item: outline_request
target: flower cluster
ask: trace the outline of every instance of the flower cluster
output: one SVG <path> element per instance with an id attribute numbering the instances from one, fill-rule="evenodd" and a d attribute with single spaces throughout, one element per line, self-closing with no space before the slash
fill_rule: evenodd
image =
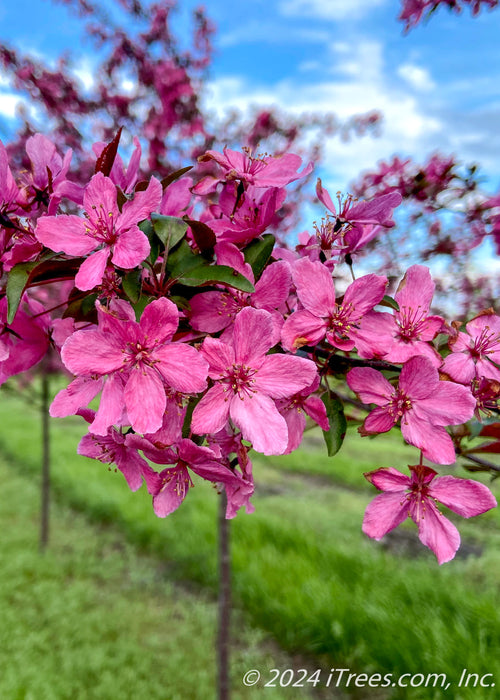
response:
<path id="1" fill-rule="evenodd" d="M 468 322 L 464 328 L 430 312 L 435 286 L 427 266 L 413 265 L 405 272 L 391 298 L 388 277 L 371 272 L 355 277 L 352 254 L 394 225 L 393 212 L 403 199 L 398 192 L 385 192 L 367 202 L 339 196 L 337 206 L 319 179 L 316 190 L 319 201 L 328 210 L 322 224 L 303 236 L 295 249 L 277 245 L 271 230 L 288 198 L 286 186 L 310 174 L 312 168 L 295 155 L 255 155 L 249 150 L 208 151 L 199 158 L 201 170 L 138 183 L 139 141 L 127 166 L 117 154 L 118 137 L 108 144 L 95 144 L 95 171 L 85 184 L 70 180 L 71 152 L 62 156 L 46 138 L 36 134 L 26 145 L 31 168 L 14 177 L 3 145 L 0 149 L 0 202 L 1 260 L 7 286 L 0 307 L 3 329 L 0 345 L 1 381 L 36 364 L 52 346 L 74 379 L 55 397 L 50 410 L 52 416 L 80 415 L 89 427 L 78 448 L 79 453 L 118 467 L 133 491 L 145 483 L 157 515 L 163 518 L 179 507 L 198 477 L 211 482 L 227 495 L 227 518 L 233 518 L 242 506 L 251 513 L 254 487 L 250 449 L 265 455 L 287 454 L 298 447 L 308 423 L 322 427 L 330 455 L 341 446 L 344 400 L 355 406 L 354 421 L 363 413 L 362 435 L 374 435 L 399 427 L 405 441 L 420 451 L 420 466 L 410 467 L 411 478 L 386 467 L 366 477 L 384 491 L 366 511 L 364 531 L 378 539 L 409 516 L 418 523 L 420 539 L 435 552 L 440 563 L 452 558 L 460 541 L 453 525 L 437 517 L 435 499 L 468 518 L 496 505 L 491 492 L 482 484 L 437 474 L 421 460 L 451 466 L 461 452 L 466 423 L 494 407 L 500 394 L 500 317 L 490 308 Z M 87 406 L 99 396 L 96 412 Z M 207 161 L 215 170 L 206 175 Z"/>

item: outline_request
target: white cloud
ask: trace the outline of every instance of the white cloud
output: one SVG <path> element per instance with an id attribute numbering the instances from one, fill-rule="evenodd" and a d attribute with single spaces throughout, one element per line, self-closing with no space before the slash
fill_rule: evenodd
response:
<path id="1" fill-rule="evenodd" d="M 94 71 L 89 61 L 85 61 L 81 63 L 80 67 L 72 71 L 74 75 L 80 82 L 82 86 L 85 91 L 90 91 L 94 87 L 95 81 Z"/>
<path id="2" fill-rule="evenodd" d="M 247 44 L 263 43 L 271 45 L 297 43 L 327 44 L 331 39 L 331 31 L 304 26 L 300 27 L 277 27 L 276 23 L 266 23 L 265 20 L 260 19 L 248 22 L 229 31 L 224 32 L 218 37 L 217 44 L 220 49 Z"/>
<path id="3" fill-rule="evenodd" d="M 435 84 L 430 75 L 428 70 L 422 67 L 409 63 L 400 65 L 397 71 L 398 75 L 412 87 L 417 90 L 422 91 L 429 91 L 435 88 Z"/>
<path id="4" fill-rule="evenodd" d="M 359 19 L 366 16 L 374 9 L 385 4 L 386 0 L 281 0 L 279 8 L 284 15 L 289 16 L 306 16 L 329 20 L 348 20 Z"/>
<path id="5" fill-rule="evenodd" d="M 292 78 L 267 86 L 252 86 L 237 76 L 227 76 L 210 84 L 211 94 L 206 105 L 222 114 L 226 108 L 233 106 L 244 112 L 251 106 L 259 105 L 266 106 L 275 105 L 296 114 L 307 112 L 333 112 L 343 119 L 375 109 L 382 111 L 384 118 L 381 137 L 353 138 L 346 142 L 334 137 L 326 142 L 323 169 L 326 173 L 325 184 L 334 191 L 346 189 L 349 182 L 365 169 L 372 169 L 378 160 L 388 158 L 395 152 L 420 158 L 439 146 L 443 134 L 451 127 L 428 111 L 426 102 L 411 94 L 393 79 L 384 61 L 383 47 L 378 41 L 359 41 L 350 43 L 351 52 L 344 51 L 341 44 L 331 47 L 336 59 L 326 62 L 335 67 L 328 71 L 324 71 L 318 81 L 299 84 Z"/>
<path id="6" fill-rule="evenodd" d="M 16 116 L 17 110 L 20 105 L 26 103 L 19 95 L 12 93 L 5 93 L 1 92 L 0 95 L 0 115 L 13 120 Z"/>

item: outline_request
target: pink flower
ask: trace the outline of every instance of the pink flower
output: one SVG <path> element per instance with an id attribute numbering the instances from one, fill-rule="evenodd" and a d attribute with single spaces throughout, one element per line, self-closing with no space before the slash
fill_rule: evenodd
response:
<path id="1" fill-rule="evenodd" d="M 153 496 L 153 506 L 155 514 L 159 517 L 165 517 L 178 508 L 193 485 L 189 470 L 207 480 L 224 486 L 228 496 L 226 518 L 234 517 L 238 508 L 243 505 L 249 505 L 248 500 L 254 491 L 253 482 L 247 480 L 223 463 L 220 450 L 198 445 L 188 439 L 182 439 L 173 449 L 159 450 L 148 444 L 148 441 L 135 435 L 128 435 L 127 444 L 141 449 L 150 460 L 159 464 L 174 464 L 157 474 L 151 467 L 142 470 L 149 493 Z"/>
<path id="2" fill-rule="evenodd" d="M 289 440 L 285 454 L 288 454 L 298 448 L 302 440 L 304 431 L 306 426 L 306 414 L 316 422 L 324 431 L 328 431 L 330 427 L 325 405 L 319 396 L 313 394 L 318 389 L 320 381 L 318 375 L 314 382 L 309 386 L 287 399 L 281 399 L 277 401 L 277 405 L 278 409 L 285 419 L 287 423 Z"/>
<path id="3" fill-rule="evenodd" d="M 19 213 L 22 214 L 22 210 L 18 206 L 17 200 L 19 196 L 19 190 L 9 166 L 9 160 L 7 152 L 1 140 L 0 143 L 0 226 L 10 226 L 10 215 Z"/>
<path id="4" fill-rule="evenodd" d="M 286 191 L 282 188 L 276 188 L 260 189 L 253 186 L 249 186 L 242 197 L 239 197 L 235 187 L 226 186 L 219 199 L 219 215 L 215 218 L 205 221 L 215 233 L 218 241 L 225 241 L 233 243 L 244 244 L 264 233 L 272 224 L 276 213 L 282 206 L 286 198 Z"/>
<path id="5" fill-rule="evenodd" d="M 442 364 L 442 358 L 430 343 L 438 333 L 442 332 L 444 321 L 440 316 L 432 316 L 428 314 L 435 288 L 428 268 L 420 265 L 413 265 L 408 269 L 401 282 L 395 295 L 395 299 L 399 306 L 399 311 L 395 311 L 393 316 L 394 322 L 391 334 L 391 346 L 384 359 L 391 362 L 402 363 L 414 356 L 422 355 L 428 358 L 436 368 Z"/>
<path id="6" fill-rule="evenodd" d="M 453 464 L 456 460 L 453 441 L 443 426 L 462 424 L 471 418 L 474 412 L 476 401 L 468 388 L 451 382 L 440 381 L 438 371 L 426 357 L 413 357 L 402 368 L 398 387 L 393 387 L 382 373 L 371 368 L 355 368 L 348 372 L 346 379 L 349 386 L 365 404 L 374 404 L 378 407 L 368 415 L 360 432 L 365 435 L 389 431 L 401 418 L 401 429 L 404 439 L 409 443 L 421 449 L 426 458 L 438 464 Z"/>
<path id="7" fill-rule="evenodd" d="M 485 314 L 476 317 L 467 323 L 466 327 L 467 333 L 459 332 L 456 337 L 450 340 L 452 353 L 445 358 L 442 371 L 449 375 L 453 380 L 467 385 L 476 377 L 484 377 L 500 381 L 500 371 L 493 363 L 500 364 L 500 317 L 496 315 Z"/>
<path id="8" fill-rule="evenodd" d="M 214 192 L 219 182 L 238 180 L 246 185 L 252 185 L 256 187 L 283 187 L 292 182 L 308 175 L 312 170 L 314 164 L 310 163 L 299 174 L 297 171 L 303 161 L 299 156 L 292 154 L 286 154 L 276 157 L 271 156 L 257 157 L 252 157 L 248 148 L 244 154 L 224 147 L 223 154 L 211 149 L 197 159 L 201 162 L 214 161 L 226 171 L 223 177 L 205 176 L 193 189 L 194 193 L 203 195 Z"/>
<path id="9" fill-rule="evenodd" d="M 438 501 L 456 513 L 466 518 L 484 513 L 497 505 L 495 498 L 489 489 L 481 483 L 449 476 L 437 477 L 437 472 L 426 466 L 418 465 L 409 467 L 411 471 L 411 478 L 392 468 L 382 468 L 366 474 L 368 481 L 384 492 L 376 497 L 367 507 L 363 523 L 363 532 L 374 539 L 379 540 L 409 517 L 418 525 L 419 537 L 422 543 L 434 552 L 440 564 L 450 561 L 454 556 L 460 544 L 460 536 L 458 530 L 448 519 L 444 517 L 435 504 Z"/>
<path id="10" fill-rule="evenodd" d="M 310 360 L 281 354 L 265 355 L 273 344 L 272 332 L 273 326 L 271 315 L 265 311 L 246 307 L 236 317 L 231 345 L 210 337 L 205 339 L 201 351 L 210 364 L 209 376 L 215 383 L 194 409 L 192 420 L 192 431 L 197 434 L 214 434 L 223 429 L 229 417 L 241 431 L 244 438 L 252 442 L 254 449 L 265 454 L 281 454 L 286 450 L 288 442 L 288 431 L 286 422 L 277 409 L 274 399 L 288 398 L 311 384 L 316 377 L 316 367 Z"/>
<path id="11" fill-rule="evenodd" d="M 89 433 L 82 438 L 77 449 L 78 454 L 109 464 L 115 464 L 124 476 L 130 489 L 134 491 L 138 490 L 142 484 L 143 471 L 149 468 L 147 462 L 140 457 L 136 449 L 126 444 L 126 436 L 111 426 L 105 436 L 97 436 Z M 94 410 L 84 409 L 78 413 L 83 416 L 90 424 L 94 417 Z"/>
<path id="12" fill-rule="evenodd" d="M 97 382 L 106 375 L 99 409 L 90 428 L 91 432 L 106 436 L 108 427 L 114 424 L 130 424 L 135 431 L 142 433 L 153 433 L 161 428 L 167 404 L 166 393 L 170 390 L 185 393 L 198 393 L 206 388 L 207 362 L 194 348 L 183 343 L 171 342 L 178 325 L 178 309 L 169 299 L 162 298 L 152 302 L 145 308 L 139 323 L 135 322 L 132 308 L 123 301 L 119 306 L 119 315 L 99 307 L 99 328 L 75 332 L 65 343 L 60 354 L 67 369 L 81 379 L 86 391 L 90 382 Z M 59 416 L 64 407 L 58 403 Z M 72 409 L 78 398 L 72 397 Z M 90 392 L 97 387 L 90 385 Z"/>
<path id="13" fill-rule="evenodd" d="M 25 295 L 23 303 L 17 311 L 12 323 L 7 324 L 7 298 L 0 299 L 0 384 L 4 383 L 10 377 L 25 371 L 37 364 L 44 356 L 48 350 L 49 344 L 46 323 L 46 315 L 42 315 L 38 318 L 33 318 L 34 314 L 44 314 L 44 307 L 38 302 Z"/>
<path id="14" fill-rule="evenodd" d="M 369 201 L 357 202 L 349 195 L 343 203 L 339 195 L 338 198 L 338 212 L 327 190 L 323 187 L 320 179 L 318 178 L 316 190 L 318 198 L 324 205 L 328 209 L 335 215 L 339 226 L 345 223 L 353 225 L 358 224 L 366 225 L 367 224 L 376 225 L 378 224 L 385 227 L 392 227 L 395 225 L 392 219 L 393 210 L 402 203 L 402 196 L 397 192 L 392 192 L 376 197 Z"/>
<path id="15" fill-rule="evenodd" d="M 42 134 L 38 133 L 30 137 L 26 143 L 26 151 L 32 165 L 32 173 L 22 172 L 23 189 L 22 193 L 25 206 L 46 205 L 49 214 L 55 213 L 62 198 L 66 197 L 79 204 L 82 204 L 83 188 L 79 185 L 70 181 L 66 177 L 69 169 L 72 155 L 71 148 L 66 152 L 63 160 L 56 149 L 55 144 Z"/>
<path id="16" fill-rule="evenodd" d="M 39 241 L 49 248 L 57 252 L 61 251 L 74 256 L 86 255 L 97 249 L 81 266 L 75 278 L 75 286 L 84 291 L 92 289 L 102 282 L 109 257 L 114 266 L 124 269 L 132 269 L 144 260 L 150 252 L 150 245 L 146 235 L 138 228 L 137 224 L 148 217 L 159 205 L 162 194 L 161 183 L 153 177 L 146 190 L 136 193 L 134 199 L 125 203 L 121 212 L 118 207 L 116 185 L 100 172 L 93 176 L 85 190 L 83 204 L 86 211 L 84 219 L 74 215 L 44 216 L 39 221 L 35 232 Z"/>
<path id="17" fill-rule="evenodd" d="M 295 264 L 292 273 L 298 297 L 304 309 L 295 312 L 286 320 L 282 330 L 282 343 L 287 350 L 294 351 L 304 345 L 315 345 L 325 338 L 334 347 L 348 351 L 354 348 L 358 339 L 362 340 L 363 336 L 359 329 L 361 318 L 382 300 L 387 284 L 387 277 L 370 274 L 357 279 L 348 287 L 341 303 L 336 303 L 334 283 L 331 274 L 321 262 L 313 262 L 308 258 L 303 258 Z"/>

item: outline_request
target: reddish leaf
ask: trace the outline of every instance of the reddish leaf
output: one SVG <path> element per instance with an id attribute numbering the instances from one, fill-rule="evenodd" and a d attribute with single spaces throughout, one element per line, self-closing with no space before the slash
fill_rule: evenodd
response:
<path id="1" fill-rule="evenodd" d="M 187 166 L 174 172 L 163 178 L 161 182 L 163 189 L 165 189 L 171 184 L 178 179 L 187 172 L 192 169 L 193 166 Z"/>
<path id="2" fill-rule="evenodd" d="M 484 443 L 481 445 L 472 449 L 468 449 L 465 454 L 484 453 L 500 454 L 500 441 L 496 441 L 489 443 Z"/>
<path id="3" fill-rule="evenodd" d="M 120 127 L 114 138 L 105 146 L 100 156 L 97 158 L 95 168 L 95 173 L 102 172 L 105 176 L 109 177 L 114 162 L 117 154 L 119 142 L 121 137 L 122 127 Z"/>
<path id="4" fill-rule="evenodd" d="M 500 423 L 491 423 L 493 424 L 486 425 L 482 428 L 479 434 L 480 436 L 489 437 L 500 439 Z"/>
<path id="5" fill-rule="evenodd" d="M 211 251 L 214 247 L 217 241 L 215 234 L 211 228 L 203 222 L 191 220 L 186 218 L 185 220 L 190 226 L 194 239 L 201 253 Z"/>

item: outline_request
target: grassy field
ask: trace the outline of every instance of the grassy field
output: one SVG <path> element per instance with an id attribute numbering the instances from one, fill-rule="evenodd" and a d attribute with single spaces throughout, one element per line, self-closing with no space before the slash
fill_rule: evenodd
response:
<path id="1" fill-rule="evenodd" d="M 377 544 L 361 535 L 362 511 L 375 492 L 363 479 L 362 472 L 382 465 L 403 466 L 413 461 L 416 453 L 393 439 L 362 440 L 354 436 L 334 459 L 326 458 L 319 435 L 312 435 L 305 448 L 290 456 L 255 459 L 256 490 L 254 515 L 240 514 L 232 524 L 233 586 L 236 605 L 243 611 L 234 631 L 237 642 L 233 687 L 244 697 L 261 697 L 273 689 L 243 690 L 239 682 L 242 668 L 277 668 L 291 661 L 277 647 L 306 659 L 310 668 L 345 668 L 370 674 L 446 673 L 451 684 L 446 698 L 494 698 L 495 689 L 458 689 L 456 685 L 463 669 L 482 675 L 492 672 L 500 685 L 500 589 L 500 516 L 495 512 L 458 524 L 464 538 L 460 557 L 440 568 L 432 554 L 418 543 L 413 526 L 403 527 L 385 541 Z M 87 619 L 85 596 L 99 596 L 102 575 L 96 568 L 100 555 L 86 541 L 104 533 L 120 545 L 107 546 L 111 558 L 109 584 L 118 625 L 103 633 L 103 649 L 94 642 L 83 657 L 77 651 L 87 638 L 76 635 L 71 644 L 78 668 L 100 668 L 98 659 L 122 658 L 108 666 L 104 676 L 123 684 L 126 693 L 106 695 L 105 686 L 90 697 L 200 698 L 213 696 L 210 665 L 213 646 L 213 596 L 216 589 L 215 543 L 216 495 L 210 486 L 198 481 L 181 508 L 165 521 L 155 518 L 146 490 L 131 495 L 121 475 L 108 472 L 104 465 L 75 456 L 76 445 L 86 426 L 75 417 L 52 421 L 53 453 L 53 493 L 66 514 L 53 521 L 54 549 L 41 562 L 36 553 L 35 504 L 31 506 L 31 529 L 23 529 L 23 541 L 6 548 L 4 567 L 14 578 L 26 559 L 32 572 L 25 582 L 24 597 L 51 568 L 45 562 L 57 557 L 53 586 L 65 579 L 65 556 L 71 562 L 77 556 L 83 579 L 74 579 L 82 598 L 67 610 L 61 599 L 58 604 L 74 631 Z M 139 619 L 150 614 L 144 598 L 156 600 L 153 607 L 166 629 L 173 610 L 182 615 L 173 627 L 182 640 L 175 644 L 174 667 L 189 673 L 194 659 L 204 659 L 199 668 L 207 694 L 160 690 L 161 683 L 133 694 L 130 676 L 149 683 L 148 663 L 162 666 L 171 653 L 162 633 L 152 633 L 154 650 L 150 658 L 141 647 L 139 623 L 129 622 L 135 633 L 125 644 L 121 619 L 129 605 L 118 572 L 125 566 L 135 584 Z M 39 420 L 36 411 L 15 397 L 5 396 L 0 409 L 0 453 L 8 464 L 0 509 L 3 517 L 16 518 L 16 507 L 7 495 L 28 485 L 35 495 L 39 471 Z M 0 698 L 30 698 L 21 688 L 32 688 L 26 679 L 38 677 L 40 665 L 63 669 L 52 649 L 42 665 L 42 653 L 50 644 L 34 640 L 34 649 L 23 654 L 29 660 L 16 693 L 6 694 L 0 683 Z M 427 688 L 358 691 L 358 698 L 442 698 L 441 691 Z M 175 584 L 190 582 L 205 593 L 206 600 L 177 605 Z M 169 582 L 166 593 L 150 592 L 158 569 Z M 292 688 L 275 691 L 289 698 L 310 696 L 307 690 Z M 46 581 L 37 592 L 38 607 L 43 608 L 51 587 Z M 260 646 L 267 635 L 277 643 L 264 660 Z M 2 610 L 10 602 L 15 614 L 22 601 L 2 593 Z M 33 698 L 63 698 L 80 696 L 44 693 L 34 693 Z M 10 663 L 12 683 L 20 676 L 16 664 Z M 5 663 L 17 651 L 4 644 Z M 26 638 L 26 622 L 22 614 L 19 635 Z M 74 522 L 83 532 L 71 531 L 67 522 Z M 97 612 L 93 630 L 99 639 Z M 142 575 L 147 582 L 141 597 Z"/>

